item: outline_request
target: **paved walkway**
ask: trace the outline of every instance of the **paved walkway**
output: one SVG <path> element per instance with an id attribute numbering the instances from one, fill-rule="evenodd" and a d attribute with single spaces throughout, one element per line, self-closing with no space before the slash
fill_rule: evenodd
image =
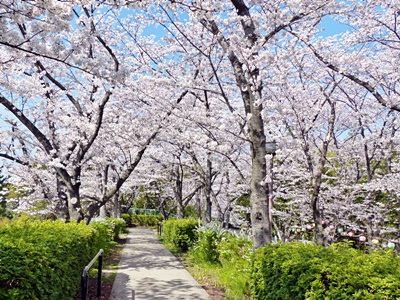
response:
<path id="1" fill-rule="evenodd" d="M 130 228 L 126 243 L 123 251 L 119 268 L 114 283 L 111 294 L 110 300 L 175 300 L 179 299 L 186 300 L 212 300 L 206 292 L 193 278 L 182 265 L 158 240 L 155 234 L 150 229 L 143 227 Z"/>

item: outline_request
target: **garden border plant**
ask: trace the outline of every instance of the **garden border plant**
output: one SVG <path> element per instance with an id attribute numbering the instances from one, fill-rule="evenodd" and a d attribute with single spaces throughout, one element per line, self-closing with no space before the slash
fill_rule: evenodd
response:
<path id="1" fill-rule="evenodd" d="M 168 243 L 179 249 L 180 251 L 185 252 L 197 241 L 198 237 L 197 227 L 198 225 L 198 221 L 194 219 L 184 219 L 178 220 L 174 219 L 170 219 L 163 222 L 163 239 L 165 243 Z"/>
<path id="2" fill-rule="evenodd" d="M 111 247 L 111 237 L 115 232 L 116 225 L 119 221 L 108 220 L 108 228 L 104 225 L 87 226 L 83 223 L 65 223 L 59 220 L 53 221 L 48 220 L 40 221 L 24 216 L 16 220 L 11 221 L 4 218 L 0 223 L 0 298 L 5 300 L 10 299 L 32 300 L 41 299 L 69 300 L 73 298 L 80 283 L 81 274 L 83 269 L 100 248 L 107 250 Z"/>
<path id="3" fill-rule="evenodd" d="M 392 300 L 400 298 L 400 259 L 392 250 L 386 251 L 382 250 L 366 252 L 352 248 L 351 244 L 345 243 L 334 244 L 327 248 L 310 243 L 306 244 L 298 242 L 294 243 L 269 245 L 256 251 L 252 266 L 251 283 L 252 287 L 251 294 L 254 299 L 288 300 L 299 299 L 315 300 L 322 299 L 381 299 Z"/>
<path id="4" fill-rule="evenodd" d="M 214 291 L 217 289 L 219 294 L 224 294 L 225 299 L 236 299 L 238 300 L 249 299 L 250 291 L 249 287 L 252 243 L 249 237 L 241 234 L 236 234 L 221 228 L 221 224 L 213 223 L 198 227 L 198 221 L 191 219 L 185 219 L 181 220 L 169 220 L 164 222 L 164 233 L 161 238 L 170 251 L 177 254 L 193 277 L 204 285 L 212 286 Z M 182 241 L 190 240 L 189 247 L 185 242 L 182 248 Z"/>

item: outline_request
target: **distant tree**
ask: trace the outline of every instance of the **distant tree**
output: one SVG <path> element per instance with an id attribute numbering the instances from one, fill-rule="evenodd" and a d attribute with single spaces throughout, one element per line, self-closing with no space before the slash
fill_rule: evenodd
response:
<path id="1" fill-rule="evenodd" d="M 0 167 L 0 217 L 3 217 L 7 215 L 7 205 L 6 198 L 8 194 L 7 182 L 8 176 L 3 175 L 2 172 L 2 167 Z"/>

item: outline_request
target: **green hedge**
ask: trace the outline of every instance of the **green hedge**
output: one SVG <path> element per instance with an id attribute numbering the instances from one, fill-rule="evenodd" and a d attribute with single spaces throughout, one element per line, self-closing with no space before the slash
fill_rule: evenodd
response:
<path id="1" fill-rule="evenodd" d="M 102 239 L 103 240 L 103 244 L 108 242 L 109 241 L 116 241 L 118 238 L 120 233 L 122 233 L 124 228 L 126 227 L 126 224 L 123 218 L 117 218 L 107 217 L 106 219 L 102 218 L 95 218 L 91 220 L 90 225 L 92 227 L 99 231 Z"/>
<path id="2" fill-rule="evenodd" d="M 159 222 L 163 221 L 163 217 L 160 215 L 132 215 L 131 218 L 131 223 L 137 226 L 147 226 L 151 227 L 153 226 L 157 226 Z"/>
<path id="3" fill-rule="evenodd" d="M 106 220 L 107 223 L 111 225 L 113 233 L 113 235 L 110 239 L 115 241 L 118 239 L 120 232 L 121 234 L 126 227 L 126 223 L 124 219 L 120 218 L 116 218 L 108 217 Z"/>
<path id="4" fill-rule="evenodd" d="M 26 218 L 22 218 L 15 221 L 3 221 L 0 225 L 0 299 L 16 299 L 20 300 L 51 299 L 59 300 L 66 299 L 72 299 L 80 282 L 81 274 L 84 267 L 98 251 L 99 241 L 99 232 L 84 224 L 70 223 L 66 224 L 60 221 L 33 221 Z"/>
<path id="5" fill-rule="evenodd" d="M 286 244 L 269 245 L 256 251 L 252 265 L 251 283 L 253 299 L 287 300 L 302 299 L 312 300 L 327 299 L 363 299 L 384 299 L 388 300 L 400 299 L 400 259 L 391 251 L 375 251 L 371 253 L 366 253 L 352 248 L 345 244 L 337 244 L 327 248 L 311 244 L 292 243 Z"/>
<path id="6" fill-rule="evenodd" d="M 122 214 L 121 217 L 125 222 L 126 226 L 129 227 L 132 225 L 132 216 L 129 214 Z"/>
<path id="7" fill-rule="evenodd" d="M 178 220 L 172 219 L 174 220 L 168 220 L 163 222 L 163 237 L 165 242 L 173 245 L 178 248 L 182 251 L 186 251 L 197 241 L 198 237 L 197 227 L 198 225 L 198 221 L 194 219 L 184 219 Z"/>

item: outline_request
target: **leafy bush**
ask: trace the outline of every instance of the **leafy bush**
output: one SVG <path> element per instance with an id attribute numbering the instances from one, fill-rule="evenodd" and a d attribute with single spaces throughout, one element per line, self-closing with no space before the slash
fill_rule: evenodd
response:
<path id="1" fill-rule="evenodd" d="M 160 215 L 132 215 L 132 224 L 139 226 L 147 226 L 152 227 L 157 226 L 157 224 L 163 220 L 163 217 Z"/>
<path id="2" fill-rule="evenodd" d="M 0 229 L 0 299 L 34 299 L 72 299 L 80 282 L 81 274 L 84 267 L 98 251 L 96 247 L 99 234 L 96 230 L 84 224 L 70 223 L 66 224 L 60 221 L 33 221 L 27 218 L 22 218 L 15 221 L 2 222 Z"/>
<path id="3" fill-rule="evenodd" d="M 126 223 L 125 223 L 124 219 L 120 218 L 115 218 L 109 217 L 105 220 L 109 223 L 110 223 L 113 228 L 113 235 L 112 240 L 114 240 L 114 241 L 118 239 L 120 233 L 123 233 L 123 231 L 126 227 Z"/>
<path id="4" fill-rule="evenodd" d="M 181 220 L 168 220 L 163 222 L 163 237 L 165 242 L 170 243 L 182 251 L 187 251 L 194 243 L 198 238 L 198 234 L 196 229 L 198 224 L 198 221 L 194 219 L 183 219 Z"/>
<path id="5" fill-rule="evenodd" d="M 123 232 L 123 230 L 126 226 L 124 219 L 112 218 L 109 217 L 105 219 L 101 218 L 93 218 L 90 223 L 90 225 L 101 233 L 102 238 L 104 242 L 102 247 L 106 247 L 107 241 L 114 241 L 118 239 L 119 234 Z"/>
<path id="6" fill-rule="evenodd" d="M 214 285 L 221 287 L 225 290 L 225 296 L 229 299 L 235 299 L 240 300 L 249 299 L 250 293 L 250 284 L 249 286 L 250 276 L 252 243 L 249 237 L 244 235 L 240 235 L 222 228 L 216 224 L 208 224 L 198 229 L 199 237 L 197 241 L 188 253 L 188 260 L 196 277 L 201 280 L 212 281 Z"/>
<path id="7" fill-rule="evenodd" d="M 198 217 L 198 211 L 197 207 L 196 207 L 192 205 L 187 205 L 184 209 L 184 218 L 194 218 L 194 219 Z"/>
<path id="8" fill-rule="evenodd" d="M 233 265 L 237 263 L 241 264 L 241 260 L 250 263 L 251 259 L 252 247 L 252 242 L 248 235 L 241 235 L 231 234 L 223 237 L 221 241 L 218 245 L 217 251 L 219 252 L 219 258 L 220 262 L 224 265 Z M 250 266 L 249 264 L 246 264 L 246 268 Z"/>
<path id="9" fill-rule="evenodd" d="M 218 245 L 222 240 L 228 233 L 218 225 L 213 223 L 209 223 L 197 229 L 198 239 L 190 251 L 190 256 L 195 257 L 197 261 L 200 261 L 214 263 L 220 263 L 219 256 Z"/>
<path id="10" fill-rule="evenodd" d="M 129 227 L 132 225 L 132 216 L 129 214 L 122 214 L 121 217 L 125 222 L 126 226 Z"/>
<path id="11" fill-rule="evenodd" d="M 113 239 L 113 229 L 110 224 L 109 224 L 104 220 L 95 219 L 94 221 L 93 219 L 89 225 L 89 227 L 93 228 L 96 232 L 98 232 L 99 237 L 96 241 L 96 246 L 100 249 L 102 249 L 107 253 L 110 247 L 110 241 L 114 240 Z"/>
<path id="12" fill-rule="evenodd" d="M 219 272 L 220 282 L 225 289 L 225 295 L 231 299 L 250 299 L 250 283 L 249 285 L 250 277 L 252 251 L 252 242 L 248 235 L 241 235 L 231 234 L 223 237 L 217 248 L 219 255 L 219 260 L 221 264 L 221 271 Z"/>
<path id="13" fill-rule="evenodd" d="M 306 299 L 310 300 L 325 299 L 400 299 L 400 291 L 398 287 L 400 283 L 400 261 L 391 250 L 387 252 L 376 251 L 369 254 L 352 248 L 344 244 L 337 244 L 327 248 L 311 244 L 291 243 L 282 245 L 269 245 L 257 251 L 254 257 L 251 279 L 252 289 L 252 298 L 257 299 Z"/>

